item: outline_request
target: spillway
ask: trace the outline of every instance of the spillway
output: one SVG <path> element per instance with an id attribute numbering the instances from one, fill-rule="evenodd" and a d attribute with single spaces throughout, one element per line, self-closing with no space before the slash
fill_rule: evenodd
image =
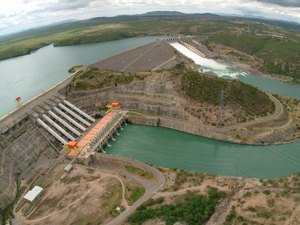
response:
<path id="1" fill-rule="evenodd" d="M 179 43 L 172 43 L 171 41 L 170 45 L 172 46 L 178 51 L 188 58 L 189 58 L 193 60 L 195 64 L 196 64 L 202 67 L 201 68 L 202 72 L 209 73 L 213 73 L 220 77 L 230 77 L 234 79 L 235 79 L 239 76 L 246 76 L 249 74 L 248 73 L 234 69 L 230 66 L 224 63 L 218 62 L 212 59 L 209 59 L 202 57 L 191 50 L 185 46 Z"/>

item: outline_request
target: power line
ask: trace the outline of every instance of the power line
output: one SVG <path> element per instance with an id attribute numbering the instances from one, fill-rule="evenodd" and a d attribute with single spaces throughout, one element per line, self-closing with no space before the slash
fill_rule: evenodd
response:
<path id="1" fill-rule="evenodd" d="M 217 126 L 220 127 L 223 122 L 223 117 L 224 101 L 224 97 L 225 91 L 223 90 L 221 90 L 220 97 L 219 105 L 219 109 L 217 117 Z"/>

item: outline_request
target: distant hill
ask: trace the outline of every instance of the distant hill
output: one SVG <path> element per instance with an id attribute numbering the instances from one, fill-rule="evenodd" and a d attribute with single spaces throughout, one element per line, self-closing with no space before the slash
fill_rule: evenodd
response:
<path id="1" fill-rule="evenodd" d="M 177 17 L 196 18 L 205 18 L 223 20 L 231 20 L 240 19 L 258 22 L 267 24 L 272 25 L 280 26 L 284 28 L 293 29 L 300 29 L 300 24 L 295 22 L 290 22 L 279 20 L 274 20 L 261 18 L 257 18 L 237 16 L 231 16 L 219 15 L 211 13 L 202 13 L 188 14 L 176 11 L 151 11 L 153 12 L 148 12 L 144 14 L 126 15 L 122 15 L 111 17 L 97 17 L 84 20 L 72 20 L 64 21 L 45 26 L 32 29 L 9 35 L 0 36 L 0 41 L 1 41 L 17 37 L 18 36 L 23 36 L 33 32 L 46 31 L 50 32 L 62 30 L 67 29 L 65 28 L 71 29 L 79 27 L 83 25 L 87 25 L 90 26 L 100 24 L 110 23 L 127 22 L 134 21 L 145 18 L 154 17 Z"/>
<path id="2" fill-rule="evenodd" d="M 141 14 L 141 16 L 182 16 L 187 14 L 181 12 L 175 11 L 151 11 L 153 12 L 148 12 L 144 14 Z"/>

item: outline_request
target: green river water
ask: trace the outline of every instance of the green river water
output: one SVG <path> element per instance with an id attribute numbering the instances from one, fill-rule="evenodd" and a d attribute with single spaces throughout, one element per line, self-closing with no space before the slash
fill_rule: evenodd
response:
<path id="1" fill-rule="evenodd" d="M 192 171 L 201 172 L 206 172 L 220 175 L 263 178 L 269 178 L 280 177 L 296 173 L 300 171 L 300 142 L 283 145 L 267 146 L 254 146 L 233 144 L 214 140 L 185 133 L 165 128 L 141 126 L 139 125 L 126 125 L 119 135 L 115 136 L 116 140 L 110 142 L 111 147 L 105 147 L 106 153 L 130 157 L 149 163 L 160 166 L 172 168 L 179 168 Z"/>

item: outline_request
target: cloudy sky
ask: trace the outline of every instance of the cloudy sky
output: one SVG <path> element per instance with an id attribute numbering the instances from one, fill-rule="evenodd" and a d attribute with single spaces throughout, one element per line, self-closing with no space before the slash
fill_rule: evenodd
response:
<path id="1" fill-rule="evenodd" d="M 0 0 L 0 35 L 4 35 L 10 33 L 34 27 L 72 19 L 83 19 L 101 16 L 113 16 L 123 14 L 136 14 L 159 10 L 174 10 L 189 13 L 202 13 L 207 12 L 221 14 L 228 14 L 263 17 L 291 21 L 300 23 L 300 0 L 7 0 Z"/>

